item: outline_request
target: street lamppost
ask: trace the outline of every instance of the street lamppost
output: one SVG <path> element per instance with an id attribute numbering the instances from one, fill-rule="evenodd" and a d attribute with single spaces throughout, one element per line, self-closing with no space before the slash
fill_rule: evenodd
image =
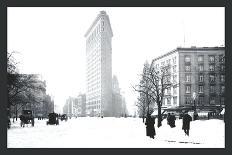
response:
<path id="1" fill-rule="evenodd" d="M 193 107 L 194 113 L 193 118 L 194 116 L 193 120 L 196 120 L 197 118 L 196 104 L 195 99 L 196 101 L 196 95 L 197 97 L 196 92 L 193 92 L 193 96 L 192 94 L 194 106 Z"/>

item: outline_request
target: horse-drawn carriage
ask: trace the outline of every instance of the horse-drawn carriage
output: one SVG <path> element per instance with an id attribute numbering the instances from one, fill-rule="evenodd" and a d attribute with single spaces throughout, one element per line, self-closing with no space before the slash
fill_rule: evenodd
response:
<path id="1" fill-rule="evenodd" d="M 47 126 L 48 124 L 53 125 L 54 124 L 59 125 L 59 123 L 58 114 L 53 112 L 54 113 L 49 113 L 48 118 L 49 120 L 47 122 Z"/>
<path id="2" fill-rule="evenodd" d="M 31 110 L 22 110 L 22 113 L 19 117 L 21 121 L 20 124 L 21 127 L 25 127 L 25 124 L 32 124 L 30 125 L 34 126 L 34 118 L 33 114 Z"/>

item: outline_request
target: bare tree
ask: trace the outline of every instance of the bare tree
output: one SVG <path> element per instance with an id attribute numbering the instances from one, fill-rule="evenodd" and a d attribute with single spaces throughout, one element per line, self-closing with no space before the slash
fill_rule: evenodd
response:
<path id="1" fill-rule="evenodd" d="M 144 123 L 144 117 L 151 114 L 153 112 L 153 108 L 152 110 L 151 105 L 152 105 L 154 100 L 151 95 L 151 85 L 149 80 L 145 75 L 149 74 L 149 72 L 150 64 L 146 61 L 144 65 L 143 71 L 141 75 L 140 83 L 137 85 L 131 87 L 136 91 L 139 92 L 140 95 L 138 99 L 138 103 L 136 105 L 139 109 L 140 112 L 142 112 L 143 121 Z"/>
<path id="2" fill-rule="evenodd" d="M 141 75 L 143 80 L 140 83 L 140 84 L 133 87 L 136 92 L 142 93 L 146 96 L 148 105 L 148 114 L 149 112 L 149 108 L 152 103 L 155 102 L 157 106 L 158 110 L 158 127 L 162 126 L 162 116 L 161 111 L 163 100 L 165 94 L 165 90 L 171 87 L 171 78 L 170 65 L 163 66 L 159 68 L 156 68 L 154 65 L 154 61 L 151 61 L 153 62 L 149 65 L 144 65 L 145 71 L 144 73 L 144 70 L 142 75 Z"/>
<path id="3" fill-rule="evenodd" d="M 138 112 L 139 116 L 143 118 L 143 122 L 144 124 L 144 120 L 146 116 L 147 112 L 146 113 L 147 110 L 146 99 L 144 94 L 142 93 L 139 94 L 141 95 L 137 98 L 138 102 L 137 100 L 136 105 L 138 108 Z"/>
<path id="4" fill-rule="evenodd" d="M 34 74 L 19 74 L 17 70 L 17 64 L 13 56 L 14 52 L 11 53 L 8 53 L 8 57 L 7 58 L 8 62 L 7 69 L 7 74 L 8 82 L 7 80 L 8 98 L 8 106 L 7 104 L 8 111 L 8 115 L 10 115 L 10 111 L 11 107 L 16 107 L 15 112 L 17 117 L 17 111 L 23 106 L 28 104 L 32 104 L 41 103 L 42 99 L 42 98 L 37 95 L 42 91 L 46 91 L 44 85 L 39 84 L 41 83 L 38 79 L 38 75 Z"/>

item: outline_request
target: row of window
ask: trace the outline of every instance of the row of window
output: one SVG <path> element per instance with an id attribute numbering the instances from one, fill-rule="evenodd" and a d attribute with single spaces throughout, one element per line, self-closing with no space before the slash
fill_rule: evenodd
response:
<path id="1" fill-rule="evenodd" d="M 166 95 L 170 95 L 171 93 L 171 88 L 167 88 L 166 90 L 165 88 L 165 93 Z M 176 95 L 177 93 L 177 86 L 174 86 L 173 89 L 173 95 Z"/>
<path id="2" fill-rule="evenodd" d="M 199 96 L 195 103 L 201 105 L 205 104 L 205 97 L 203 96 Z M 163 101 L 163 106 L 166 105 L 171 105 L 171 100 L 172 98 L 170 97 L 168 98 L 164 98 Z M 188 96 L 186 96 L 185 99 L 185 104 L 193 104 L 193 100 L 192 97 Z M 209 99 L 209 104 L 216 104 L 216 98 L 215 96 L 211 96 Z M 224 105 L 224 97 L 220 97 L 219 100 L 220 104 L 223 105 Z M 173 97 L 173 105 L 176 105 L 177 103 L 177 97 Z"/>
<path id="3" fill-rule="evenodd" d="M 215 82 L 216 78 L 215 74 L 210 74 L 209 77 L 209 82 Z M 191 82 L 191 74 L 186 74 L 185 77 L 185 82 Z M 219 78 L 220 78 L 220 82 L 225 82 L 225 75 L 223 74 L 221 74 Z M 204 75 L 202 74 L 200 74 L 198 80 L 199 78 L 199 82 L 204 82 Z"/>
<path id="4" fill-rule="evenodd" d="M 208 57 L 208 61 L 211 63 L 215 63 L 216 57 L 215 55 L 209 55 Z M 190 63 L 191 61 L 191 56 L 190 55 L 186 55 L 184 59 L 186 63 Z M 222 55 L 219 55 L 219 62 L 223 63 L 225 61 L 225 57 L 222 53 Z M 198 62 L 203 62 L 204 60 L 204 55 L 199 55 L 198 58 Z"/>
<path id="5" fill-rule="evenodd" d="M 187 94 L 191 94 L 191 85 L 186 85 L 185 88 L 185 93 Z M 198 88 L 198 93 L 204 93 L 204 86 L 203 85 L 199 85 Z M 210 85 L 210 87 L 209 88 L 211 89 L 209 89 L 210 93 L 215 93 L 216 89 L 215 91 L 216 86 L 214 85 Z M 220 85 L 220 93 L 223 94 L 224 94 L 225 90 L 225 86 L 224 85 Z"/>
<path id="6" fill-rule="evenodd" d="M 177 105 L 177 97 L 172 97 L 174 98 L 169 97 L 168 98 L 164 98 L 163 101 L 162 105 L 164 106 L 167 105 L 171 105 L 171 99 L 173 99 L 173 105 Z"/>
<path id="7" fill-rule="evenodd" d="M 169 60 L 166 60 L 166 64 L 165 61 L 163 61 L 161 62 L 161 66 L 165 66 L 165 64 L 168 65 L 172 64 L 171 63 L 171 59 L 167 59 Z M 175 64 L 176 64 L 176 57 L 173 57 L 172 59 L 172 63 Z M 155 67 L 158 68 L 159 68 L 159 64 L 156 64 Z"/>
<path id="8" fill-rule="evenodd" d="M 198 65 L 198 70 L 199 72 L 203 72 L 204 70 L 204 66 L 205 65 L 202 64 Z M 210 64 L 209 67 L 209 71 L 215 71 L 215 65 L 214 64 Z M 185 70 L 186 72 L 190 72 L 191 70 L 191 66 L 189 65 L 185 65 Z M 223 72 L 224 70 L 225 72 L 225 66 L 223 65 L 218 66 L 220 67 L 219 70 Z"/>
<path id="9" fill-rule="evenodd" d="M 201 105 L 205 104 L 205 97 L 203 96 L 199 96 L 195 103 L 199 105 Z M 189 97 L 185 97 L 185 104 L 193 104 L 193 99 L 192 98 L 188 96 Z M 209 104 L 216 104 L 216 97 L 215 96 L 211 96 L 209 99 Z M 223 105 L 224 105 L 224 97 L 220 97 L 219 100 L 220 104 Z"/>

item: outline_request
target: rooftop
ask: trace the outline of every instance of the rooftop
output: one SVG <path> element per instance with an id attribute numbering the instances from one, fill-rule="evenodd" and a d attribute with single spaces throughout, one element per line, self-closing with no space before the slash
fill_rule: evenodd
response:
<path id="1" fill-rule="evenodd" d="M 223 50 L 226 48 L 224 47 L 216 47 L 218 46 L 214 47 L 200 47 L 193 46 L 189 47 L 178 47 L 175 49 L 162 55 L 157 57 L 154 59 L 152 60 L 155 61 L 169 55 L 174 53 L 177 52 L 183 51 L 187 52 L 188 51 L 199 51 L 214 50 Z"/>
<path id="2" fill-rule="evenodd" d="M 108 21 L 111 35 L 113 36 L 113 34 L 110 22 L 109 18 L 105 11 L 100 11 L 100 12 L 91 25 L 85 34 L 84 37 L 87 37 L 90 32 L 92 29 L 96 24 L 100 18 L 100 17 L 105 16 L 107 21 Z"/>

